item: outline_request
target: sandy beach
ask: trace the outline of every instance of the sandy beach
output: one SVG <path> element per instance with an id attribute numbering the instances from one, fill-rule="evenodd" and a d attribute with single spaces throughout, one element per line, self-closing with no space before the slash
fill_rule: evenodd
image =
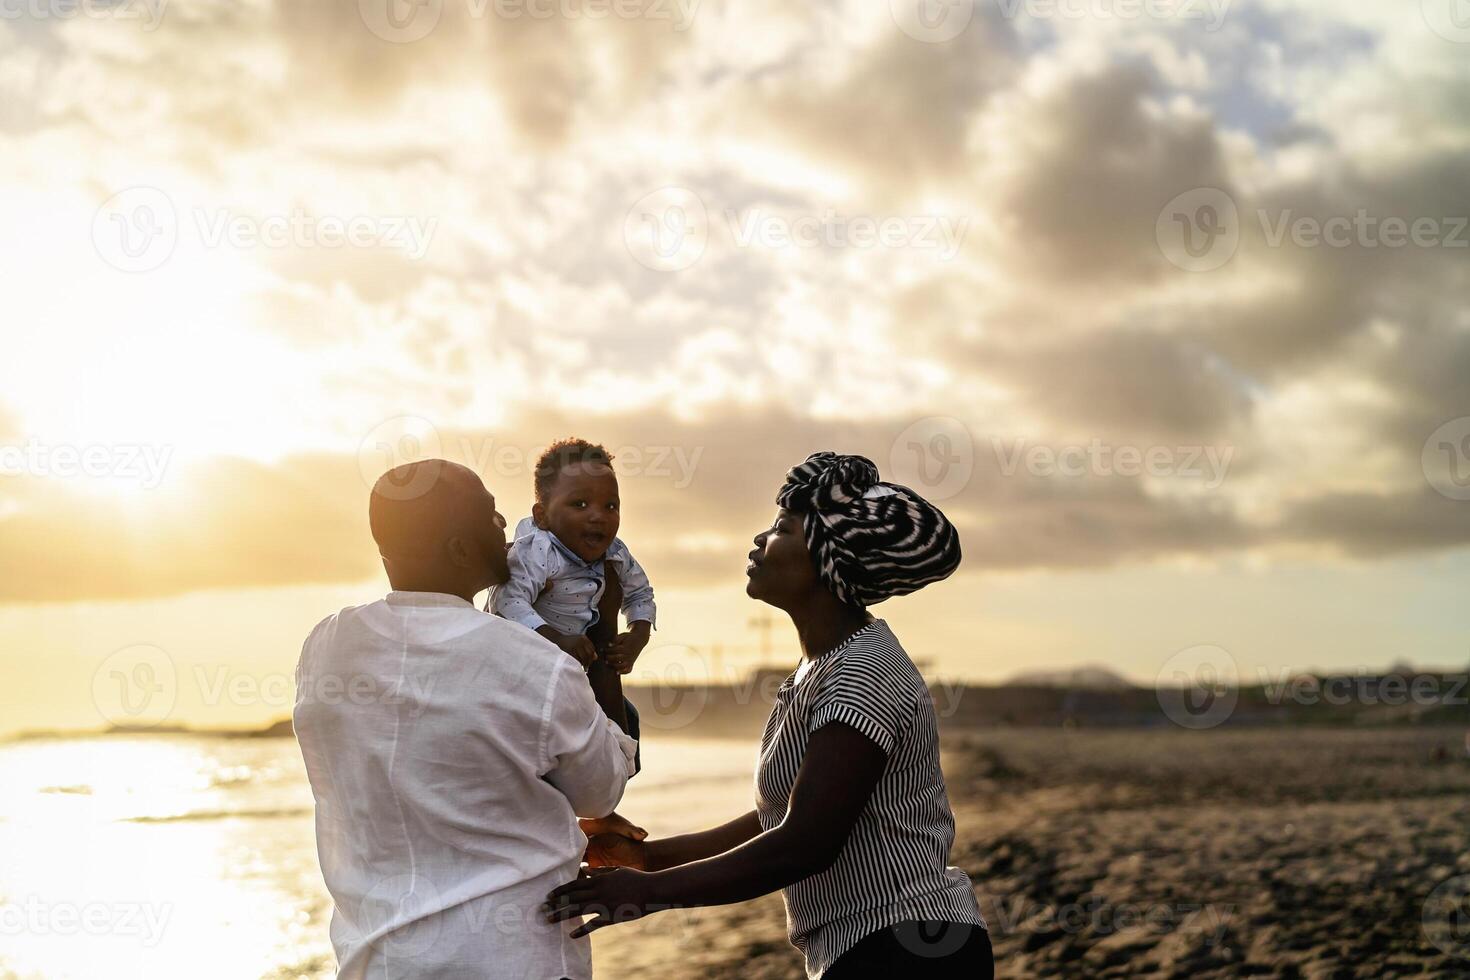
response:
<path id="1" fill-rule="evenodd" d="M 945 769 L 958 825 L 953 860 L 970 874 L 993 934 L 1000 977 L 1337 978 L 1470 975 L 1470 933 L 1464 896 L 1470 885 L 1470 775 L 1463 726 L 1406 728 L 1241 728 L 1192 733 L 1176 729 L 956 729 L 945 736 Z M 326 930 L 332 909 L 317 866 L 309 789 L 292 739 L 172 735 L 33 740 L 0 746 L 0 775 L 13 790 L 14 805 L 0 824 L 0 895 L 23 911 L 33 899 L 47 909 L 81 908 L 131 914 L 109 931 L 30 929 L 0 942 L 0 979 L 187 976 L 207 951 L 229 943 L 233 955 L 211 969 L 222 980 L 325 980 L 335 972 Z M 801 958 L 786 940 L 782 901 L 773 894 L 741 906 L 664 912 L 593 935 L 595 971 L 599 978 L 799 978 Z M 754 740 L 653 737 L 645 744 L 646 769 L 630 786 L 621 811 L 661 836 L 716 825 L 749 807 Z M 152 773 L 146 792 L 127 775 L 140 768 Z"/>
<path id="2" fill-rule="evenodd" d="M 1465 975 L 1470 972 L 1470 935 L 1442 918 L 1448 903 L 1429 901 L 1437 885 L 1470 871 L 1470 772 L 1462 730 L 1447 728 L 1359 730 L 1108 731 L 992 730 L 947 736 L 945 766 L 958 826 L 953 860 L 970 874 L 992 931 L 1000 977 L 1293 977 L 1312 978 Z M 799 958 L 786 942 L 780 898 L 770 897 L 738 907 L 664 913 L 597 933 L 594 952 L 599 975 L 765 979 L 802 977 Z"/>

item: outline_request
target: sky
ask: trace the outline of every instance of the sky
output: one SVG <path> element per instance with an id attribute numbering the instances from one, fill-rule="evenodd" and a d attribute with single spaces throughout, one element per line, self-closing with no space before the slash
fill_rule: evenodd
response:
<path id="1" fill-rule="evenodd" d="M 391 464 L 438 455 L 475 467 L 512 521 L 528 512 L 534 454 L 568 434 L 605 443 L 621 473 L 625 540 L 650 573 L 661 611 L 637 679 L 726 678 L 764 659 L 794 663 L 791 629 L 743 596 L 744 553 L 771 518 L 784 471 L 818 449 L 858 453 L 942 506 L 961 531 L 965 563 L 951 580 L 877 607 L 932 676 L 981 682 L 1093 662 L 1150 685 L 1202 648 L 1248 679 L 1285 669 L 1374 670 L 1396 661 L 1464 666 L 1470 507 L 1470 7 L 1462 0 L 1357 5 L 1311 0 L 847 0 L 795 4 L 773 0 L 316 0 L 15 0 L 0 9 L 0 283 L 5 291 L 0 420 L 0 731 L 134 721 L 132 689 L 151 691 L 148 721 L 250 726 L 288 714 L 299 643 L 321 617 L 387 590 L 366 526 L 367 488 Z"/>

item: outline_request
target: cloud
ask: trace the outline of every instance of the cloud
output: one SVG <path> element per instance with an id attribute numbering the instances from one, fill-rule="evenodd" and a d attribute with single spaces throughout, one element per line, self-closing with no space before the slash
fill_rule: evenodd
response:
<path id="1" fill-rule="evenodd" d="M 1227 166 L 1213 122 L 1207 114 L 1171 98 L 1145 63 L 1133 61 L 1067 71 L 1007 106 L 1000 132 L 1007 138 L 986 146 L 987 184 L 978 192 L 995 196 L 1013 248 L 1007 257 L 1032 273 L 1118 288 L 1140 281 L 1155 281 L 1173 271 L 1163 260 L 1154 234 L 1157 216 L 1171 198 L 1198 187 L 1229 187 Z"/>
<path id="2" fill-rule="evenodd" d="M 690 478 L 628 476 L 634 549 L 671 582 L 737 574 L 711 542 L 742 540 L 764 523 L 781 472 L 816 447 L 866 452 L 889 467 L 897 434 L 924 416 L 956 416 L 970 432 L 974 470 L 967 490 L 949 499 L 975 570 L 1080 567 L 1298 549 L 1365 557 L 1463 546 L 1460 515 L 1425 494 L 1419 454 L 1429 431 L 1470 409 L 1470 278 L 1459 248 L 1275 243 L 1273 228 L 1349 216 L 1452 219 L 1470 214 L 1470 72 L 1459 48 L 1433 36 L 1416 18 L 1298 1 L 1231 15 L 1217 34 L 1154 21 L 1043 25 L 983 13 L 953 42 L 926 45 L 902 33 L 883 4 L 702 6 L 684 31 L 656 18 L 503 18 L 487 5 L 448 2 L 428 36 L 399 45 L 368 30 L 357 2 L 224 4 L 183 1 L 152 34 L 101 20 L 1 27 L 0 93 L 0 129 L 16 216 L 0 234 L 14 334 L 0 377 L 11 412 L 4 440 L 176 442 L 203 467 L 126 501 L 35 477 L 3 478 L 0 598 L 17 601 L 170 594 L 181 590 L 353 579 L 375 573 L 362 521 L 358 444 L 377 421 L 403 413 L 432 416 L 442 436 L 475 451 L 505 438 L 523 450 L 573 431 L 625 446 L 702 453 Z M 250 219 L 282 214 L 409 216 L 437 223 L 421 258 L 387 248 L 253 248 L 200 244 L 191 220 L 221 210 Z M 1223 483 L 1091 472 L 1072 477 L 1004 467 L 997 446 L 1213 447 L 1235 453 Z M 178 256 L 153 275 L 127 276 L 101 262 L 92 237 L 96 205 L 137 182 L 164 188 L 184 219 Z M 790 223 L 833 213 L 880 218 L 942 216 L 967 222 L 954 255 L 913 247 L 783 246 L 733 237 L 752 214 Z M 1162 207 L 1178 194 L 1203 186 L 1225 190 L 1238 210 L 1240 245 L 1228 264 L 1203 274 L 1172 266 L 1155 234 Z M 694 264 L 677 272 L 640 265 L 623 234 L 638 201 L 665 185 L 690 188 L 705 206 L 708 241 Z M 524 505 L 529 476 L 488 469 L 486 478 Z"/>
<path id="3" fill-rule="evenodd" d="M 1314 499 L 1291 509 L 1282 523 L 1281 532 L 1296 539 L 1343 552 L 1359 559 L 1380 559 L 1426 550 L 1440 550 L 1470 545 L 1470 510 L 1463 501 L 1454 500 L 1426 488 L 1394 494 L 1336 494 Z"/>
<path id="4" fill-rule="evenodd" d="M 1038 414 L 1074 427 L 1081 426 L 1103 432 L 1119 432 L 1198 441 L 1217 440 L 1247 423 L 1252 400 L 1218 355 L 1189 338 L 1121 324 L 1061 344 L 1027 346 L 1015 351 L 981 345 L 972 356 L 992 374 L 1004 378 L 1019 390 Z"/>
<path id="5" fill-rule="evenodd" d="M 271 466 L 233 458 L 217 458 L 186 476 L 175 475 L 158 491 L 137 491 L 138 496 L 114 497 L 36 477 L 7 477 L 3 483 L 17 508 L 1 521 L 5 570 L 0 576 L 0 601 L 14 602 L 155 597 L 208 589 L 362 580 L 376 568 L 370 546 L 363 548 L 366 532 L 365 494 L 341 492 L 357 480 L 352 458 L 301 457 Z"/>
<path id="6" fill-rule="evenodd" d="M 889 26 L 860 46 L 855 45 L 837 69 L 813 48 L 810 57 L 796 57 L 758 81 L 735 120 L 743 130 L 752 125 L 782 148 L 805 153 L 904 199 L 920 197 L 925 190 L 943 188 L 965 174 L 971 126 L 977 112 L 1019 67 L 1018 44 L 1009 24 L 998 16 L 981 16 L 957 39 L 939 45 L 920 42 Z"/>
<path id="7" fill-rule="evenodd" d="M 172 473 L 161 489 L 115 500 L 36 478 L 10 478 L 19 510 L 4 521 L 0 545 L 0 602 L 163 596 L 193 590 L 362 580 L 377 568 L 365 521 L 368 482 L 399 458 L 382 455 L 378 441 L 366 438 L 360 455 L 320 454 L 286 458 L 273 466 L 226 457 L 197 463 L 184 473 Z M 622 477 L 626 538 L 653 575 L 683 587 L 737 575 L 750 537 L 769 524 L 784 471 L 820 448 L 867 454 L 892 478 L 904 471 L 900 431 L 910 424 L 799 420 L 779 412 L 725 408 L 715 422 L 693 423 L 654 413 L 593 418 L 544 413 L 496 430 L 435 429 L 435 438 L 414 447 L 471 465 L 481 474 L 511 521 L 529 509 L 532 461 L 539 450 L 556 438 L 575 433 L 605 443 L 615 454 Z M 1104 472 L 1059 476 L 1016 461 L 1007 440 L 975 433 L 965 454 L 971 477 L 942 503 L 961 529 L 970 570 L 1098 566 L 1186 553 L 1206 554 L 1251 543 L 1255 536 L 1218 497 L 1201 500 L 1160 494 L 1138 478 Z M 689 540 L 734 542 L 726 549 L 690 548 Z"/>

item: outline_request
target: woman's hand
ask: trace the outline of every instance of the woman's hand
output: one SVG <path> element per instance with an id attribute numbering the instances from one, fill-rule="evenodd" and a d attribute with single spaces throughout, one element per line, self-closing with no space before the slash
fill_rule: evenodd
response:
<path id="1" fill-rule="evenodd" d="M 587 872 L 576 880 L 559 886 L 549 893 L 541 909 L 552 923 L 579 916 L 592 915 L 596 917 L 578 927 L 570 934 L 571 938 L 580 938 L 604 926 L 635 920 L 662 908 L 657 902 L 653 881 L 656 876 L 627 868 L 605 868 Z"/>

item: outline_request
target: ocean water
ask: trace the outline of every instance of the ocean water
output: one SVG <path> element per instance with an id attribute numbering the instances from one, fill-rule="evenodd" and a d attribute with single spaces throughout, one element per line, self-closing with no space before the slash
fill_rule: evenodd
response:
<path id="1" fill-rule="evenodd" d="M 0 972 L 0 979 L 207 978 L 214 980 L 332 977 L 335 963 L 327 936 L 331 905 L 317 866 L 312 824 L 312 799 L 296 744 L 290 739 L 236 739 L 206 736 L 161 735 L 31 740 L 0 744 Z M 712 826 L 749 810 L 756 745 L 746 742 L 666 738 L 644 741 L 644 771 L 631 783 L 620 811 L 658 836 Z"/>

